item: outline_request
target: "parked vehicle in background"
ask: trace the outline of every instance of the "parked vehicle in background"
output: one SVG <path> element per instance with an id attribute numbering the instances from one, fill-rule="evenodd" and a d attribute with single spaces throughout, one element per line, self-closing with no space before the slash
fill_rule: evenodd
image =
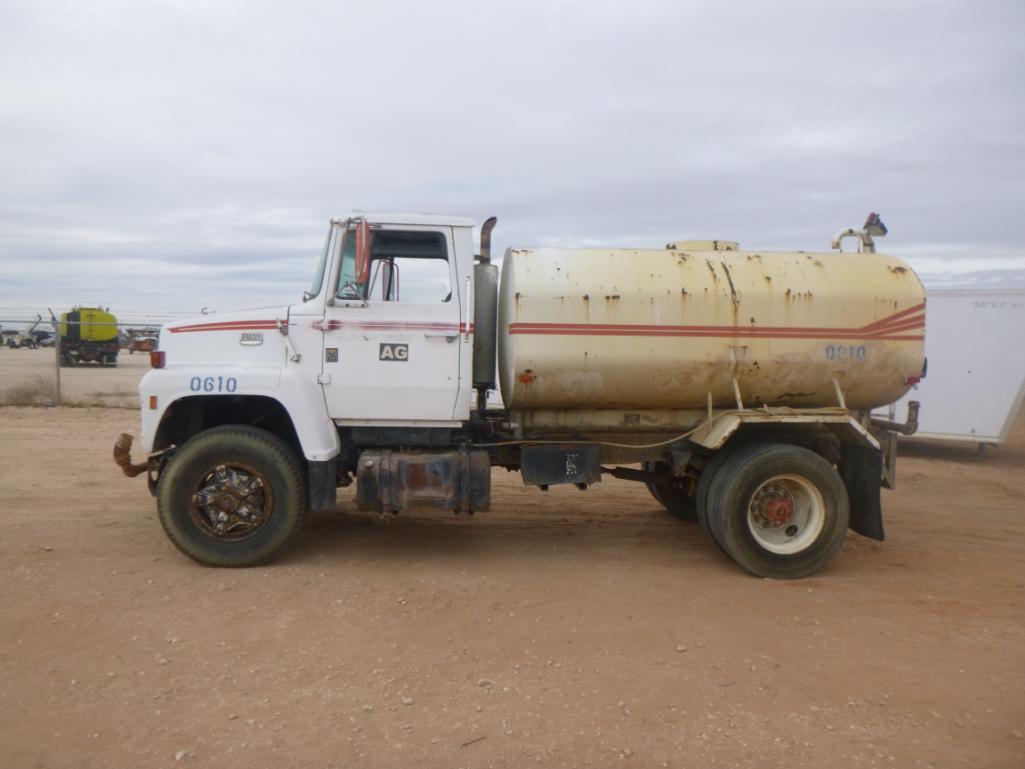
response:
<path id="1" fill-rule="evenodd" d="M 116 366 L 119 349 L 117 319 L 107 310 L 97 307 L 84 307 L 76 306 L 70 311 L 61 315 L 59 326 L 62 366 L 72 366 L 88 363 L 96 363 L 111 367 Z"/>
<path id="2" fill-rule="evenodd" d="M 156 337 L 146 336 L 134 336 L 129 339 L 127 347 L 129 353 L 132 354 L 136 352 L 143 352 L 147 353 L 157 348 L 157 341 Z"/>
<path id="3" fill-rule="evenodd" d="M 745 570 L 762 577 L 793 578 L 810 575 L 832 560 L 848 530 L 882 541 L 881 485 L 896 448 L 895 431 L 914 432 L 917 408 L 912 404 L 906 423 L 870 418 L 871 409 L 899 400 L 923 374 L 924 289 L 914 272 L 899 259 L 875 253 L 873 237 L 887 232 L 877 216 L 836 236 L 857 238 L 860 253 L 742 251 L 731 241 L 683 241 L 658 249 L 509 248 L 505 253 L 500 281 L 489 251 L 493 217 L 482 227 L 480 255 L 474 256 L 472 222 L 461 218 L 399 214 L 361 214 L 332 221 L 311 289 L 295 304 L 168 323 L 141 384 L 143 464 L 130 463 L 131 435 L 120 436 L 113 457 L 128 476 L 148 473 L 162 524 L 175 546 L 202 564 L 248 566 L 271 559 L 294 535 L 307 511 L 334 507 L 337 487 L 357 483 L 357 508 L 387 514 L 432 507 L 465 514 L 489 510 L 492 466 L 519 472 L 527 485 L 572 484 L 584 491 L 608 475 L 644 485 L 676 517 L 697 520 L 716 545 Z M 489 408 L 488 393 L 497 388 L 503 403 Z"/>
<path id="4" fill-rule="evenodd" d="M 143 352 L 147 352 L 156 348 L 160 330 L 159 327 L 151 326 L 135 327 L 125 329 L 121 337 L 121 345 L 122 349 L 126 349 L 131 353 L 138 351 Z"/>
<path id="5" fill-rule="evenodd" d="M 26 329 L 12 332 L 7 332 L 5 342 L 10 349 L 37 349 L 40 345 L 40 339 L 50 336 L 49 332 L 41 331 L 36 330 L 41 321 L 41 316 L 37 315 L 37 319 Z"/>

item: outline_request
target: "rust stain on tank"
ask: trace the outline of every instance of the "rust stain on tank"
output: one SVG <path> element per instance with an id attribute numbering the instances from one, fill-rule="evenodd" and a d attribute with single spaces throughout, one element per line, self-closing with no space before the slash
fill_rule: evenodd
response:
<path id="1" fill-rule="evenodd" d="M 728 267 L 724 261 L 720 263 L 728 281 L 732 300 L 735 307 L 738 303 L 737 293 L 735 289 L 731 274 Z"/>
<path id="2" fill-rule="evenodd" d="M 903 274 L 908 271 L 906 267 L 902 266 L 889 266 L 889 271 L 894 274 Z"/>
<path id="3" fill-rule="evenodd" d="M 527 384 L 534 382 L 537 378 L 533 373 L 532 369 L 527 368 L 517 376 L 517 380 L 522 383 Z"/>

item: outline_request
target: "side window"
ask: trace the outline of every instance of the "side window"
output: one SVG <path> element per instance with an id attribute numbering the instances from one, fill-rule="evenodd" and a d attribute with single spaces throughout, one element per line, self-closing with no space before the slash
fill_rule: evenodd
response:
<path id="1" fill-rule="evenodd" d="M 435 303 L 451 301 L 451 286 L 446 238 L 441 232 L 389 230 L 376 229 L 371 233 L 371 255 L 369 277 L 366 285 L 356 285 L 356 238 L 352 231 L 346 233 L 337 293 L 340 298 L 365 298 L 370 301 L 396 301 L 406 303 Z"/>

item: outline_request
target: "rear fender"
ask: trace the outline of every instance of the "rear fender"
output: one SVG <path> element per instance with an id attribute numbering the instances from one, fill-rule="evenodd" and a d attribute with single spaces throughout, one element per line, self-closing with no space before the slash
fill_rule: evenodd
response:
<path id="1" fill-rule="evenodd" d="M 743 425 L 822 425 L 836 436 L 840 446 L 839 473 L 847 490 L 850 506 L 850 528 L 861 535 L 880 541 L 884 539 L 881 502 L 881 484 L 883 480 L 883 454 L 879 440 L 845 409 L 820 409 L 814 410 L 776 409 L 768 408 L 731 411 L 714 417 L 699 428 L 690 438 L 691 442 L 710 450 L 721 450 Z"/>

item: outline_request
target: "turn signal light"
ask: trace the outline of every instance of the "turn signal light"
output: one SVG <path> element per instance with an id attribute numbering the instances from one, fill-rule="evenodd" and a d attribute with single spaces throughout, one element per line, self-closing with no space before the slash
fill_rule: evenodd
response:
<path id="1" fill-rule="evenodd" d="M 155 395 L 150 395 L 148 399 L 149 405 L 150 410 L 156 410 L 158 406 L 158 397 Z"/>
<path id="2" fill-rule="evenodd" d="M 165 351 L 150 351 L 150 360 L 152 368 L 164 368 L 166 361 L 166 355 Z"/>

